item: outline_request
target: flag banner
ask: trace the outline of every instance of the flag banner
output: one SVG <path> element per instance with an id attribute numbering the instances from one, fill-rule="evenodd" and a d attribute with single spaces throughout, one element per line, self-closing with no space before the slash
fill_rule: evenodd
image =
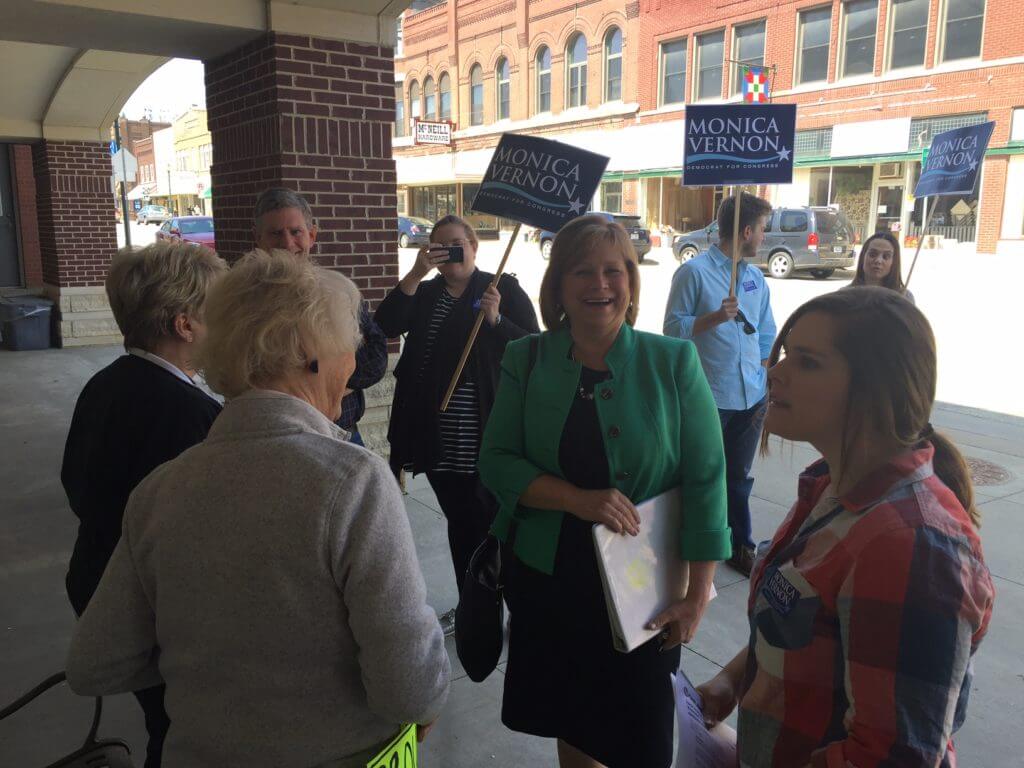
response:
<path id="1" fill-rule="evenodd" d="M 994 121 L 948 131 L 935 136 L 924 160 L 921 175 L 915 188 L 914 197 L 960 194 L 970 194 L 974 191 L 986 150 L 994 128 Z"/>
<path id="2" fill-rule="evenodd" d="M 471 207 L 473 211 L 500 216 L 555 233 L 567 222 L 585 212 L 596 191 L 608 162 L 609 158 L 560 142 L 526 135 L 506 133 L 502 135 Z"/>
<path id="3" fill-rule="evenodd" d="M 712 186 L 746 184 L 786 184 L 792 181 L 796 112 L 796 104 L 686 105 L 683 186 Z"/>
<path id="4" fill-rule="evenodd" d="M 742 94 L 744 102 L 757 104 L 769 102 L 769 76 L 767 70 L 762 67 L 743 66 L 742 75 Z"/>

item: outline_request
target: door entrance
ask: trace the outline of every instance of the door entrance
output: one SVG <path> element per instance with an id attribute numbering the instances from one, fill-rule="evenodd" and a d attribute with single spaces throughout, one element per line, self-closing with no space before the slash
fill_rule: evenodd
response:
<path id="1" fill-rule="evenodd" d="M 0 287 L 14 287 L 21 286 L 21 271 L 19 262 L 16 223 L 11 181 L 9 145 L 0 143 Z"/>
<path id="2" fill-rule="evenodd" d="M 875 231 L 892 232 L 896 237 L 900 236 L 904 186 L 900 184 L 880 186 L 878 190 L 877 214 Z"/>

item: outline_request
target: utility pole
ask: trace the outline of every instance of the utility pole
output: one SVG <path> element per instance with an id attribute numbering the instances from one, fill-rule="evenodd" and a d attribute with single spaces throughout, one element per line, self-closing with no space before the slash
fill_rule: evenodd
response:
<path id="1" fill-rule="evenodd" d="M 131 240 L 129 216 L 127 203 L 126 180 L 127 175 L 126 166 L 126 158 L 124 153 L 122 153 L 121 205 L 126 247 L 131 247 Z M 119 127 L 120 117 L 115 120 L 115 142 L 119 151 L 122 149 L 120 132 Z"/>

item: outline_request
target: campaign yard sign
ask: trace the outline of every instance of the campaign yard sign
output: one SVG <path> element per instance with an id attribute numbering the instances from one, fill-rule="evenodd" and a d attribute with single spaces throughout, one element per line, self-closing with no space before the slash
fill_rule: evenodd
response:
<path id="1" fill-rule="evenodd" d="M 994 128 L 994 121 L 951 130 L 937 135 L 933 138 L 922 172 L 914 192 L 915 197 L 960 194 L 971 194 L 974 190 L 987 147 Z"/>
<path id="2" fill-rule="evenodd" d="M 734 104 L 730 105 L 690 105 L 686 106 L 683 186 L 710 186 L 791 183 L 792 178 L 796 115 L 796 104 Z"/>
<path id="3" fill-rule="evenodd" d="M 584 213 L 598 186 L 609 158 L 560 142 L 526 135 L 506 133 L 502 136 L 484 176 L 479 190 L 471 206 L 473 211 L 505 217 L 542 229 L 556 232 L 570 220 Z"/>

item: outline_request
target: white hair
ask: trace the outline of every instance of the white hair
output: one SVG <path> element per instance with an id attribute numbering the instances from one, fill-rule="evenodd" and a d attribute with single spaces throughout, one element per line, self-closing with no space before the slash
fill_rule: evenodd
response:
<path id="1" fill-rule="evenodd" d="M 358 288 L 346 277 L 280 250 L 269 253 L 257 249 L 246 255 L 213 287 L 207 298 L 206 313 L 207 333 L 200 350 L 200 363 L 209 386 L 227 398 L 233 398 L 251 389 L 263 387 L 306 366 L 319 356 L 354 353 L 361 342 L 359 319 L 361 299 Z"/>

